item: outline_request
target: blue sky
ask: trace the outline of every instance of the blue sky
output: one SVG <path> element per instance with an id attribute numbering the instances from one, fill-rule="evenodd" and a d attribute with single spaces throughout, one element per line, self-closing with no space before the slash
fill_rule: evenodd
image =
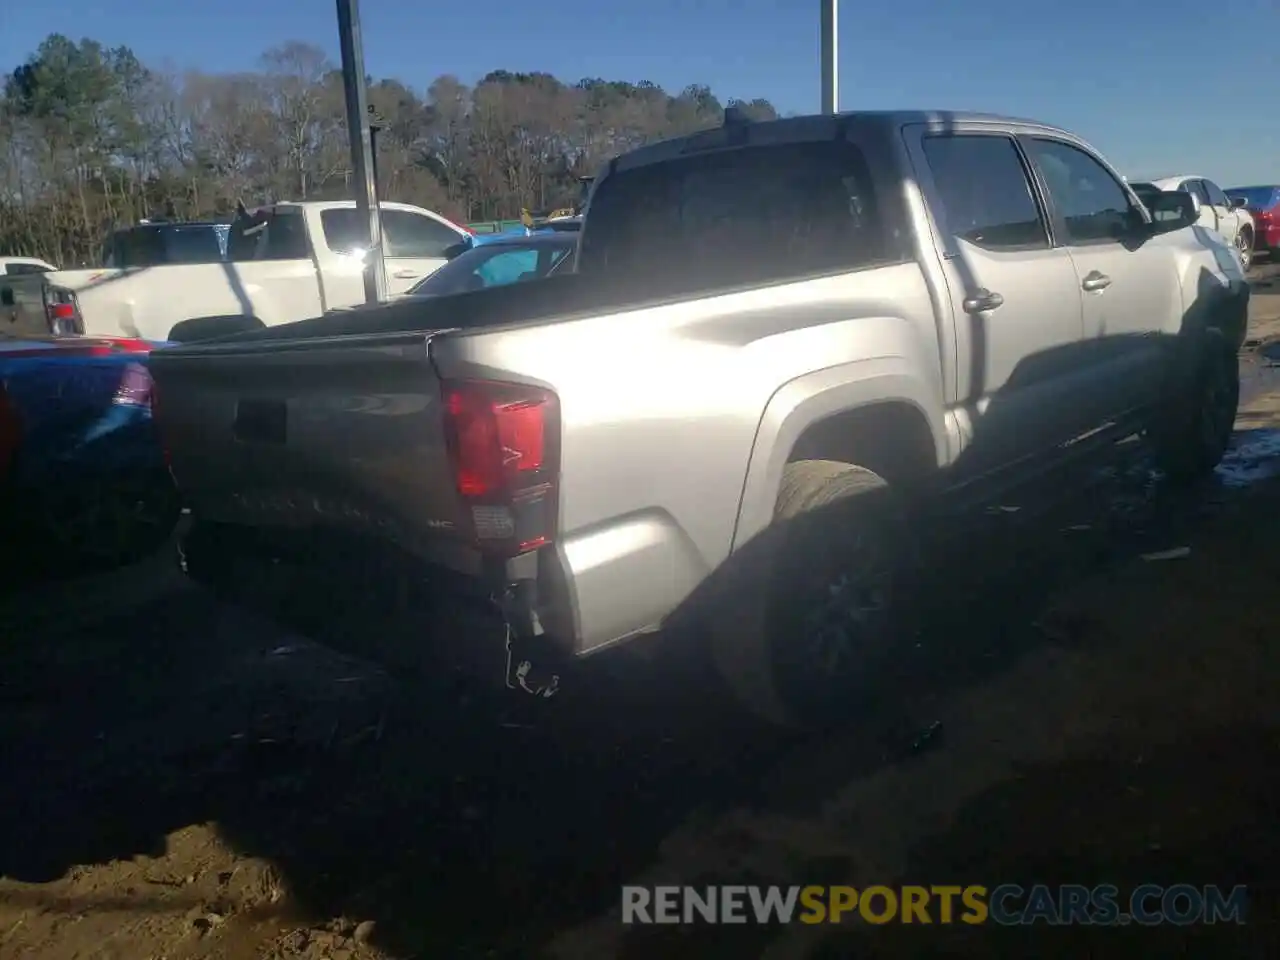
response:
<path id="1" fill-rule="evenodd" d="M 1280 8 L 1273 0 L 1221 0 L 1213 4 L 1183 0 L 1080 0 L 1052 3 L 1048 0 L 844 0 L 839 35 L 842 109 L 908 107 L 997 111 L 1055 122 L 1087 137 L 1130 177 L 1195 172 L 1229 185 L 1280 181 L 1280 86 L 1266 72 L 1279 64 Z M 573 82 L 585 76 L 654 81 L 670 89 L 706 82 L 721 98 L 766 96 L 782 110 L 814 111 L 818 105 L 818 0 L 623 0 L 565 3 L 476 0 L 470 3 L 361 0 L 368 72 L 396 77 L 418 89 L 443 72 L 472 81 L 492 69 L 543 70 Z M 290 38 L 312 43 L 338 55 L 334 0 L 0 0 L 0 69 L 13 69 L 52 31 L 131 46 L 146 63 L 180 69 L 231 70 L 252 68 L 263 49 Z"/>

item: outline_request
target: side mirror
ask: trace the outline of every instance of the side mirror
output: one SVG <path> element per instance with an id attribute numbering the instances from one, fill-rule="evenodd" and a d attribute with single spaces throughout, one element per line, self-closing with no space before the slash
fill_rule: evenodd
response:
<path id="1" fill-rule="evenodd" d="M 1229 200 L 1229 208 L 1232 210 L 1236 210 L 1244 208 L 1248 206 L 1248 199 L 1241 197 L 1231 197 Z"/>
<path id="2" fill-rule="evenodd" d="M 1199 220 L 1199 204 L 1197 198 L 1192 195 L 1179 191 L 1166 191 L 1152 197 L 1148 205 L 1152 217 L 1154 230 L 1158 233 L 1169 232 L 1193 225 Z"/>

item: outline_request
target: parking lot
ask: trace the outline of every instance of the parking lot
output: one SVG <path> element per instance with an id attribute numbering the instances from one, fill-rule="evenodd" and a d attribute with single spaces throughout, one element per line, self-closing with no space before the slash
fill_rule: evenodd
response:
<path id="1" fill-rule="evenodd" d="M 16 958 L 483 957 L 790 957 L 1084 955 L 1083 937 L 1102 937 L 1105 951 L 1166 953 L 1187 937 L 1212 939 L 1198 955 L 1274 957 L 1280 831 L 1274 817 L 1280 770 L 1276 621 L 1280 616 L 1280 378 L 1273 378 L 1266 352 L 1280 340 L 1280 268 L 1258 269 L 1237 443 L 1210 489 L 1175 495 L 1154 482 L 1140 449 L 1110 475 L 1082 478 L 1080 497 L 1048 503 L 1040 491 L 981 518 L 963 541 L 933 557 L 937 577 L 919 597 L 927 622 L 915 656 L 883 707 L 852 712 L 844 734 L 793 738 L 761 730 L 722 701 L 695 658 L 653 643 L 599 669 L 551 703 L 498 704 L 456 677 L 394 678 L 318 643 L 343 631 L 417 630 L 428 644 L 434 632 L 482 629 L 468 622 L 386 624 L 342 598 L 315 598 L 303 633 L 221 603 L 181 579 L 166 556 L 86 581 L 35 585 L 0 602 L 0 809 L 0 955 Z M 990 931 L 949 927 L 624 930 L 615 914 L 622 882 L 893 883 L 1248 883 L 1253 896 L 1249 925 L 1239 928 Z"/>

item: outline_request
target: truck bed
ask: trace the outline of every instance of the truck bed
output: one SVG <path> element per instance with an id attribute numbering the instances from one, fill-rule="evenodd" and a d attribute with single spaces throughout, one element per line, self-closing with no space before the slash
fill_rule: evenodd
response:
<path id="1" fill-rule="evenodd" d="M 678 288 L 666 286 L 656 294 L 651 280 L 625 283 L 610 278 L 590 277 L 579 274 L 563 274 L 529 283 L 513 284 L 437 297 L 409 298 L 209 340 L 194 349 L 235 345 L 246 347 L 266 341 L 298 341 L 355 336 L 374 336 L 408 331 L 429 332 L 575 320 L 595 314 L 654 306 L 681 299 Z"/>

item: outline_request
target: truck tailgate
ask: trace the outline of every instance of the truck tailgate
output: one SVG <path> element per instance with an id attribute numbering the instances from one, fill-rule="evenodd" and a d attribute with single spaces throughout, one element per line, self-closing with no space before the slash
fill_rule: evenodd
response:
<path id="1" fill-rule="evenodd" d="M 351 534 L 377 534 L 420 556 L 458 568 L 470 566 L 459 559 L 462 510 L 448 460 L 439 384 L 428 355 L 429 333 L 415 333 L 249 344 L 226 342 L 165 349 L 152 354 L 151 367 L 156 387 L 155 408 L 176 480 L 197 516 L 204 520 L 266 528 L 327 528 Z"/>

